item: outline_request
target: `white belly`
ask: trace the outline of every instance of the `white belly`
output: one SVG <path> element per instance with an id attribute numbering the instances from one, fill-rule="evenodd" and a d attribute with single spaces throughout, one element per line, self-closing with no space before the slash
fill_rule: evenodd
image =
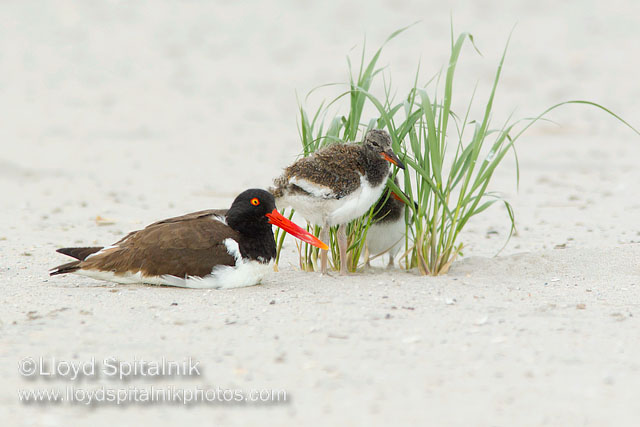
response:
<path id="1" fill-rule="evenodd" d="M 387 252 L 394 257 L 402 247 L 404 243 L 404 238 L 406 230 L 404 216 L 401 216 L 398 221 L 386 222 L 382 222 L 374 223 L 369 229 L 367 233 L 366 242 L 370 255 L 375 256 Z"/>
<path id="2" fill-rule="evenodd" d="M 354 192 L 340 199 L 336 199 L 332 197 L 326 197 L 321 189 L 311 194 L 288 194 L 277 201 L 278 207 L 283 208 L 289 206 L 293 208 L 308 221 L 317 225 L 337 225 L 347 223 L 366 213 L 371 206 L 379 199 L 386 184 L 385 179 L 377 186 L 371 186 L 364 176 L 361 176 L 360 185 Z M 299 186 L 307 191 L 312 184 L 307 182 Z M 297 185 L 302 184 L 302 180 L 298 180 Z"/>
<path id="3" fill-rule="evenodd" d="M 168 285 L 189 288 L 206 288 L 227 289 L 252 286 L 259 284 L 262 280 L 273 268 L 271 263 L 263 263 L 256 261 L 244 261 L 234 266 L 218 266 L 213 269 L 212 274 L 201 278 L 192 276 L 186 278 L 180 278 L 173 276 L 163 276 Z"/>
<path id="4" fill-rule="evenodd" d="M 143 284 L 160 285 L 190 288 L 204 288 L 227 289 L 251 286 L 259 284 L 261 281 L 272 269 L 271 263 L 261 263 L 257 261 L 244 261 L 235 266 L 218 266 L 213 269 L 212 273 L 204 277 L 188 276 L 185 278 L 169 275 L 155 276 L 144 276 L 139 272 L 121 275 L 106 271 L 90 270 L 78 270 L 74 273 L 95 279 L 124 284 Z"/>

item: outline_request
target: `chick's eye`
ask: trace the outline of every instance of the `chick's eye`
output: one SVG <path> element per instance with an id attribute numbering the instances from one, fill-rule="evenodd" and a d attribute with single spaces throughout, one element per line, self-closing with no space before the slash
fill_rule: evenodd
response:
<path id="1" fill-rule="evenodd" d="M 260 200 L 257 198 L 252 198 L 250 202 L 252 205 L 256 206 L 260 205 Z"/>

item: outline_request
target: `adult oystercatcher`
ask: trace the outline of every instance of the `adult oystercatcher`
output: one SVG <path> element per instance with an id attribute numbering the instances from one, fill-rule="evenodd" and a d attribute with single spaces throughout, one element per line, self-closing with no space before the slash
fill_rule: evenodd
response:
<path id="1" fill-rule="evenodd" d="M 113 245 L 105 247 L 73 248 L 58 248 L 58 252 L 78 259 L 50 270 L 51 275 L 74 273 L 97 279 L 120 283 L 140 283 L 195 288 L 235 288 L 258 284 L 269 269 L 270 263 L 276 256 L 276 247 L 271 224 L 275 225 L 298 238 L 320 248 L 327 249 L 325 244 L 278 213 L 273 197 L 269 192 L 259 189 L 249 189 L 238 195 L 228 210 L 205 210 L 156 222 L 141 230 L 132 232 Z"/>
<path id="2" fill-rule="evenodd" d="M 347 244 L 344 225 L 350 221 L 364 214 L 379 198 L 385 186 L 391 162 L 404 170 L 404 166 L 391 149 L 391 139 L 387 131 L 374 129 L 366 133 L 363 144 L 332 144 L 307 157 L 303 158 L 286 168 L 283 175 L 274 180 L 275 188 L 271 189 L 279 208 L 291 206 L 308 221 L 322 227 L 320 239 L 328 242 L 330 226 L 339 225 L 337 236 L 341 262 L 340 273 L 347 274 L 346 257 Z M 327 250 L 321 252 L 321 271 L 324 275 L 327 271 Z"/>
<path id="3" fill-rule="evenodd" d="M 405 203 L 396 193 L 388 188 L 383 194 L 373 209 L 373 214 L 372 223 L 367 232 L 366 241 L 366 265 L 370 266 L 370 256 L 378 256 L 387 253 L 389 257 L 387 268 L 393 267 L 394 263 L 394 258 L 401 248 L 403 243 L 406 231 L 405 214 Z M 397 186 L 398 182 L 396 177 L 394 180 Z"/>

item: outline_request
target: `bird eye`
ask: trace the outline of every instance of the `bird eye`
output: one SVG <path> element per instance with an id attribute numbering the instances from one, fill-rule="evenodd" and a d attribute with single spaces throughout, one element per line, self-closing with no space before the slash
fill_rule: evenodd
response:
<path id="1" fill-rule="evenodd" d="M 250 201 L 251 204 L 255 206 L 261 205 L 260 204 L 260 200 L 257 198 L 252 198 Z"/>

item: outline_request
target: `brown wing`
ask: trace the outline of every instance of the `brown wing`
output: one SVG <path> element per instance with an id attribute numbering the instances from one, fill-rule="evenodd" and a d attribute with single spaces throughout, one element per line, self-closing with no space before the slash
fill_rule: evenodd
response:
<path id="1" fill-rule="evenodd" d="M 308 157 L 299 160 L 285 170 L 283 177 L 276 181 L 277 187 L 288 186 L 291 191 L 304 191 L 303 189 L 288 182 L 293 177 L 301 178 L 311 183 L 331 189 L 333 197 L 341 198 L 357 189 L 361 185 L 360 177 L 365 174 L 365 165 L 361 145 L 353 144 L 334 144 L 320 150 Z M 275 193 L 277 198 L 279 188 L 275 188 Z"/>
<path id="2" fill-rule="evenodd" d="M 148 227 L 160 224 L 169 223 L 179 222 L 184 221 L 193 220 L 205 217 L 209 217 L 213 215 L 218 216 L 224 218 L 228 210 L 226 209 L 218 209 L 216 210 L 213 209 L 209 210 L 204 210 L 191 213 L 180 216 L 170 218 L 159 221 L 149 225 Z"/>
<path id="3" fill-rule="evenodd" d="M 239 241 L 239 234 L 223 223 L 210 217 L 212 214 L 218 215 L 220 211 L 211 210 L 198 212 L 157 222 L 142 230 L 131 233 L 110 248 L 81 262 L 78 267 L 84 269 L 93 269 L 124 274 L 128 272 L 134 273 L 139 271 L 145 276 L 173 275 L 178 277 L 193 276 L 207 276 L 216 265 L 235 265 L 235 259 L 227 251 L 224 240 L 230 238 Z"/>

